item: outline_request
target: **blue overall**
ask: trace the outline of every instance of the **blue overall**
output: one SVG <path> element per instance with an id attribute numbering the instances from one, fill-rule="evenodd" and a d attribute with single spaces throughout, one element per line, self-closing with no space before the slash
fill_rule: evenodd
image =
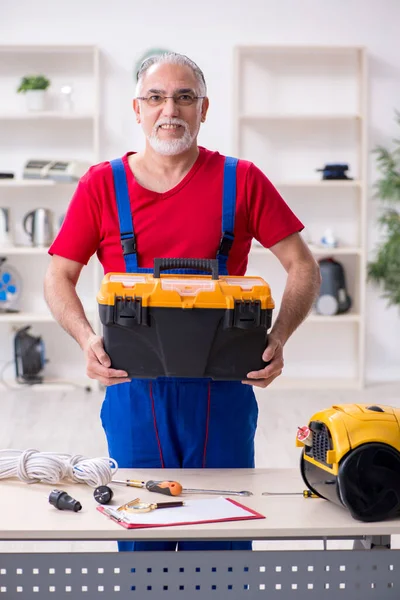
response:
<path id="1" fill-rule="evenodd" d="M 137 380 L 108 387 L 101 411 L 101 417 L 108 443 L 109 455 L 116 460 L 120 468 L 254 468 L 254 438 L 257 424 L 258 408 L 252 387 L 239 382 L 165 377 L 154 380 Z M 111 161 L 113 173 L 121 236 L 126 272 L 133 273 L 152 272 L 152 269 L 138 267 L 134 232 L 124 165 L 121 159 Z M 227 274 L 227 259 L 233 240 L 236 198 L 236 159 L 226 157 L 224 171 L 222 235 L 217 255 L 220 274 Z M 229 542 L 178 542 L 178 550 L 204 550 L 251 549 L 251 542 Z M 146 550 L 176 550 L 177 542 L 119 542 L 119 551 Z M 173 273 L 190 273 L 187 269 Z"/>

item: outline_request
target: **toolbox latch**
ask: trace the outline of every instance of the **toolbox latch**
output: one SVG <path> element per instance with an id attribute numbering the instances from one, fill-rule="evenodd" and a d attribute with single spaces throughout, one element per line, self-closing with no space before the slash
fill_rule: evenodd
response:
<path id="1" fill-rule="evenodd" d="M 241 329 L 250 329 L 258 327 L 262 324 L 261 302 L 258 300 L 254 301 L 248 300 L 235 300 L 234 310 L 227 310 L 225 314 L 225 327 L 233 327 Z"/>
<path id="2" fill-rule="evenodd" d="M 114 323 L 129 328 L 138 325 L 148 326 L 147 313 L 147 307 L 142 306 L 142 297 L 134 297 L 128 296 L 124 297 L 116 295 L 114 307 Z"/>

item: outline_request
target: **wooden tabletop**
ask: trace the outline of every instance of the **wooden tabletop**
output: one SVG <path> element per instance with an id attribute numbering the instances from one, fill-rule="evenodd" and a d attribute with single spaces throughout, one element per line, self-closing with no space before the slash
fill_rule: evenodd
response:
<path id="1" fill-rule="evenodd" d="M 0 540 L 114 540 L 131 539 L 142 540 L 239 539 L 248 540 L 308 538 L 400 534 L 400 520 L 386 521 L 378 523 L 362 523 L 353 519 L 347 509 L 322 499 L 305 499 L 301 494 L 304 487 L 299 471 L 290 469 L 258 469 L 220 470 L 209 469 L 189 470 L 148 469 L 124 470 L 120 469 L 115 476 L 116 479 L 162 480 L 166 479 L 179 481 L 185 488 L 196 488 L 252 491 L 253 495 L 249 497 L 230 496 L 246 506 L 264 515 L 265 519 L 245 521 L 128 530 L 104 516 L 95 508 L 99 506 L 93 497 L 93 489 L 86 485 L 64 482 L 54 485 L 40 483 L 28 485 L 15 479 L 0 480 Z M 110 506 L 116 507 L 137 497 L 146 502 L 165 502 L 169 497 L 144 490 L 110 484 L 115 494 Z M 48 503 L 49 493 L 55 488 L 65 491 L 82 504 L 82 510 L 76 513 L 58 510 Z M 299 496 L 261 496 L 265 492 L 299 492 Z M 190 498 L 209 498 L 214 496 L 191 494 Z"/>

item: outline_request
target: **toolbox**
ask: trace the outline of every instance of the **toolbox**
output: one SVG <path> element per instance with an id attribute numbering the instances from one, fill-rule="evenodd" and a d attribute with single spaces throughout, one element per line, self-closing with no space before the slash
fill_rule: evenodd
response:
<path id="1" fill-rule="evenodd" d="M 140 273 L 108 273 L 103 279 L 97 298 L 102 326 L 105 350 L 110 357 L 113 368 L 126 370 L 129 377 L 154 379 L 158 377 L 211 378 L 217 380 L 244 380 L 250 371 L 262 369 L 266 364 L 261 358 L 266 346 L 274 305 L 269 285 L 260 277 L 235 276 L 218 276 L 218 260 L 188 259 L 154 259 L 154 274 Z M 179 274 L 161 272 L 179 269 Z M 195 274 L 196 270 L 206 274 Z"/>
<path id="2" fill-rule="evenodd" d="M 400 516 L 400 409 L 382 405 L 347 404 L 333 406 L 317 413 L 312 417 L 307 427 L 299 428 L 296 439 L 296 444 L 303 448 L 301 459 L 301 471 L 303 479 L 310 490 L 321 497 L 347 508 L 355 519 L 362 521 L 377 521 Z"/>

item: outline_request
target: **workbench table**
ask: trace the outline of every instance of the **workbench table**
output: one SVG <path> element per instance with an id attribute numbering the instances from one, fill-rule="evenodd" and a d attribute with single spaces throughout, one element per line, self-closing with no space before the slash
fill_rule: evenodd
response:
<path id="1" fill-rule="evenodd" d="M 252 469 L 229 470 L 121 470 L 115 476 L 119 479 L 167 479 L 180 481 L 184 487 L 252 491 L 252 497 L 231 497 L 264 515 L 266 519 L 144 529 L 126 529 L 101 514 L 93 497 L 93 489 L 84 484 L 62 483 L 51 485 L 41 483 L 30 485 L 12 479 L 0 481 L 0 540 L 5 541 L 34 541 L 75 540 L 88 541 L 121 540 L 321 540 L 321 550 L 293 550 L 180 552 L 0 553 L 0 600 L 94 599 L 103 598 L 108 600 L 189 598 L 234 600 L 260 598 L 286 600 L 321 598 L 348 600 L 375 598 L 375 600 L 400 599 L 400 551 L 390 549 L 390 535 L 400 534 L 400 519 L 376 523 L 364 523 L 354 520 L 346 509 L 322 499 L 306 499 L 301 495 L 304 485 L 297 470 Z M 113 507 L 118 506 L 136 497 L 147 502 L 167 501 L 168 497 L 138 489 L 114 485 Z M 82 503 L 81 512 L 59 511 L 48 503 L 49 494 L 55 488 L 63 490 Z M 355 540 L 352 550 L 327 550 L 327 540 L 350 539 Z M 300 492 L 297 496 L 261 496 L 265 492 Z M 204 495 L 190 495 L 197 498 L 211 497 Z"/>

